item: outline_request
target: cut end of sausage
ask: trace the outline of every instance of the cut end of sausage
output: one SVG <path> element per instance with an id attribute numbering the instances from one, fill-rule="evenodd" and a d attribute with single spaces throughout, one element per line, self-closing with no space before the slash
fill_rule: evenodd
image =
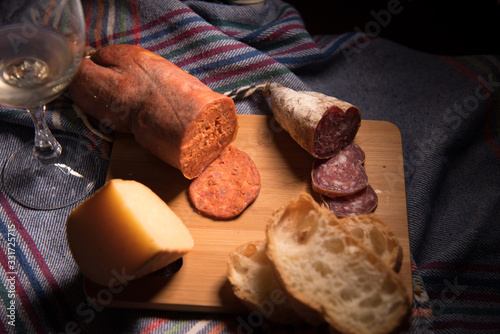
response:
<path id="1" fill-rule="evenodd" d="M 308 91 L 296 91 L 276 83 L 268 83 L 263 92 L 264 96 L 270 98 L 273 114 L 278 122 L 300 146 L 313 156 L 320 159 L 326 159 L 332 157 L 339 151 L 353 141 L 361 125 L 361 112 L 357 107 L 349 103 L 321 93 Z"/>
<path id="2" fill-rule="evenodd" d="M 316 129 L 314 137 L 313 152 L 313 156 L 320 159 L 325 159 L 333 156 L 342 149 L 351 143 L 354 139 L 360 127 L 361 119 L 361 114 L 358 108 L 354 106 L 349 107 L 345 111 L 337 106 L 333 106 L 325 112 Z"/>
<path id="3" fill-rule="evenodd" d="M 193 179 L 199 176 L 221 153 L 228 145 L 236 139 L 238 128 L 238 122 L 234 102 L 229 98 L 222 95 L 219 101 L 208 103 L 188 128 L 181 147 L 180 165 L 180 169 L 184 176 L 189 179 Z"/>

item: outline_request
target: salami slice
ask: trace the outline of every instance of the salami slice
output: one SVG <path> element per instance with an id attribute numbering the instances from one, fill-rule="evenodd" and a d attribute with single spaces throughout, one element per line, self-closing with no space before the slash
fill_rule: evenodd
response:
<path id="1" fill-rule="evenodd" d="M 363 151 L 357 144 L 351 143 L 332 158 L 326 160 L 316 159 L 314 162 L 311 174 L 312 182 L 312 187 L 315 192 L 331 197 L 346 196 L 356 193 L 368 186 L 368 178 L 363 163 L 365 159 L 365 155 Z"/>
<path id="2" fill-rule="evenodd" d="M 341 197 L 329 197 L 322 195 L 322 200 L 332 213 L 339 217 L 347 217 L 370 213 L 374 211 L 378 204 L 378 197 L 373 188 L 369 184 L 366 188 L 352 195 Z"/>
<path id="3" fill-rule="evenodd" d="M 218 219 L 230 219 L 234 218 L 243 212 L 256 198 L 260 191 L 261 184 L 260 179 L 260 175 L 256 166 L 248 154 L 229 144 L 222 152 L 218 158 L 211 164 L 195 179 L 191 183 L 189 187 L 189 197 L 191 202 L 199 212 L 210 217 Z"/>
<path id="4" fill-rule="evenodd" d="M 361 114 L 359 109 L 355 106 L 339 99 L 316 92 L 296 91 L 276 83 L 269 83 L 263 93 L 270 98 L 273 114 L 276 120 L 290 135 L 298 144 L 313 156 L 320 159 L 326 159 L 331 157 L 354 140 L 361 123 Z"/>

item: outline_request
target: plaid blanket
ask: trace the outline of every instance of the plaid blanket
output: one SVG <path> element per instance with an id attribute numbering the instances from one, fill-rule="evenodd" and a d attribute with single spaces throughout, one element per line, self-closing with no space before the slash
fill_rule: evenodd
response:
<path id="1" fill-rule="evenodd" d="M 391 121 L 398 126 L 402 135 L 414 289 L 412 333 L 493 333 L 500 327 L 500 211 L 500 58 L 497 54 L 454 57 L 422 53 L 357 29 L 345 34 L 311 36 L 305 28 L 299 13 L 291 6 L 279 0 L 266 0 L 264 6 L 254 8 L 207 1 L 117 1 L 87 0 L 82 2 L 86 20 L 88 46 L 96 48 L 110 44 L 135 44 L 161 55 L 195 76 L 214 90 L 223 93 L 270 81 L 278 82 L 293 89 L 318 91 L 350 102 L 360 107 L 364 119 Z M 0 295 L 4 304 L 0 308 L 0 333 L 242 333 L 241 323 L 233 315 L 106 309 L 87 303 L 82 290 L 82 277 L 72 259 L 65 240 L 65 219 L 74 206 L 52 211 L 33 211 L 17 205 L 0 188 Z M 99 186 L 104 182 L 112 144 L 100 138 L 87 128 L 72 106 L 71 101 L 63 97 L 48 106 L 49 126 L 55 131 L 71 132 L 89 138 L 100 157 Z M 31 118 L 23 112 L 0 108 L 0 164 L 4 163 L 11 152 L 32 138 Z M 236 102 L 237 112 L 245 114 L 271 114 L 269 106 L 259 93 Z M 250 328 L 255 333 L 272 330 L 268 328 Z"/>

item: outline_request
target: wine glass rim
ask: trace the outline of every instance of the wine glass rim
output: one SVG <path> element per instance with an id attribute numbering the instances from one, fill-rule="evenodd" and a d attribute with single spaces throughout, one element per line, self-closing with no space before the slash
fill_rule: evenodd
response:
<path id="1" fill-rule="evenodd" d="M 82 6 L 80 0 L 56 1 L 44 1 L 36 0 L 27 5 L 14 5 L 17 9 L 8 11 L 9 4 L 4 2 L 0 5 L 0 64 L 0 105 L 16 108 L 27 108 L 37 104 L 47 103 L 59 96 L 73 78 L 79 68 L 84 51 L 86 34 L 84 28 L 85 24 Z M 57 69 L 57 74 L 44 77 L 39 76 L 40 71 L 36 72 L 35 80 L 17 79 L 18 70 L 24 60 L 37 66 L 28 67 L 35 69 Z M 51 53 L 55 49 L 67 52 L 64 58 L 52 58 Z M 1 17 L 10 13 L 15 16 L 9 24 L 5 24 Z M 49 15 L 59 16 L 44 23 L 39 17 Z M 49 37 L 51 31 L 65 39 L 66 43 L 59 42 L 56 37 Z M 38 16 L 33 14 L 28 10 L 33 7 L 40 12 Z M 30 91 L 30 98 L 26 98 L 26 90 L 28 86 Z M 32 43 L 36 43 L 39 47 L 33 50 Z M 54 7 L 49 11 L 43 10 L 48 6 Z M 20 72 L 23 77 L 26 70 L 24 67 Z M 57 43 L 54 47 L 51 43 Z M 66 9 L 69 4 L 71 8 Z"/>

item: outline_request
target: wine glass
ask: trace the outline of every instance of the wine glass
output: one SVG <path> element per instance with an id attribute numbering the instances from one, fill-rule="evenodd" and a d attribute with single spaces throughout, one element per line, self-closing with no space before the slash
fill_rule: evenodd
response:
<path id="1" fill-rule="evenodd" d="M 93 189 L 97 175 L 97 164 L 95 155 L 85 140 L 71 135 L 61 135 L 56 138 L 48 127 L 45 118 L 48 103 L 60 96 L 73 78 L 81 62 L 85 40 L 85 27 L 82 6 L 79 0 L 19 0 L 17 1 L 1 1 L 0 6 L 0 105 L 11 108 L 27 110 L 33 120 L 35 131 L 34 142 L 26 144 L 9 157 L 2 170 L 2 181 L 5 192 L 20 204 L 35 209 L 56 209 L 72 204 L 83 198 Z"/>

